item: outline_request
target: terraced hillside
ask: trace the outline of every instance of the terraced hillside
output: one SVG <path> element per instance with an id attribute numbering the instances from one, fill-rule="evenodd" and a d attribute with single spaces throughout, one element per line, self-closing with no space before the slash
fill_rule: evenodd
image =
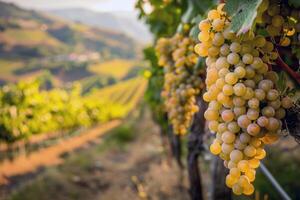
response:
<path id="1" fill-rule="evenodd" d="M 99 68 L 97 63 L 102 63 L 115 58 L 121 59 L 116 63 L 126 67 L 120 71 L 120 66 L 114 66 L 118 69 L 110 68 L 115 64 L 113 60 L 109 65 L 110 69 L 107 71 L 101 66 L 101 75 L 110 75 L 115 76 L 110 71 L 116 71 L 118 77 L 123 76 L 131 66 L 131 61 L 124 60 L 135 60 L 137 50 L 140 48 L 138 43 L 129 37 L 123 34 L 104 29 L 92 27 L 86 25 L 68 21 L 37 11 L 23 9 L 12 4 L 6 3 L 0 1 L 0 85 L 9 82 L 16 82 L 26 76 L 36 76 L 39 72 L 48 70 L 58 82 L 68 82 L 78 80 L 99 74 L 95 68 Z M 90 64 L 93 66 L 91 72 L 89 69 Z"/>

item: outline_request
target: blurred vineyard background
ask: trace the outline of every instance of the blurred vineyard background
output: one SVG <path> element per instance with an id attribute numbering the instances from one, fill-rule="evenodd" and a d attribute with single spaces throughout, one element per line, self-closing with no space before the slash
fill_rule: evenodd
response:
<path id="1" fill-rule="evenodd" d="M 46 174 L 58 165 L 65 165 L 77 150 L 82 153 L 83 149 L 87 148 L 91 157 L 89 161 L 83 161 L 82 165 L 92 164 L 92 156 L 96 156 L 96 150 L 100 155 L 108 145 L 110 148 L 122 148 L 124 142 L 131 141 L 135 133 L 132 133 L 132 121 L 136 120 L 141 113 L 137 108 L 141 106 L 144 93 L 147 86 L 146 75 L 147 64 L 143 60 L 142 50 L 146 43 L 150 42 L 150 35 L 144 25 L 138 21 L 135 14 L 130 14 L 126 11 L 120 12 L 99 12 L 78 7 L 33 9 L 34 3 L 24 5 L 17 2 L 0 2 L 0 152 L 0 199 L 48 199 L 47 195 L 38 194 L 38 190 L 32 194 L 19 196 L 17 192 L 27 184 Z M 76 185 L 82 182 L 80 175 L 61 175 L 61 181 L 65 178 Z M 59 199 L 73 199 L 72 195 L 58 194 Z M 80 163 L 83 155 L 76 155 Z M 77 163 L 75 167 L 84 167 Z M 92 7 L 95 2 L 88 2 Z M 76 188 L 73 195 L 75 199 Z M 112 142 L 117 144 L 107 145 Z M 54 182 L 52 187 L 57 187 Z M 105 138 L 103 142 L 100 138 Z"/>

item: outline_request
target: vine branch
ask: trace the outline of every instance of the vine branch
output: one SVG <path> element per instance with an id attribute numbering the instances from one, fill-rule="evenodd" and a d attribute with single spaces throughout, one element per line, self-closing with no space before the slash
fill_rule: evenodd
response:
<path id="1" fill-rule="evenodd" d="M 276 61 L 276 64 L 289 74 L 299 85 L 300 83 L 300 74 L 299 74 L 289 67 L 283 60 L 279 54 L 278 52 L 278 57 Z"/>

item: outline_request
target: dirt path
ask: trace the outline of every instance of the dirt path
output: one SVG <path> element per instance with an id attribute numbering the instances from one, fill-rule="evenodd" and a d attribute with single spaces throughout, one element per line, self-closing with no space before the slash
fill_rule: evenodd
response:
<path id="1" fill-rule="evenodd" d="M 182 200 L 189 199 L 186 179 L 179 180 L 179 171 L 174 163 L 172 166 L 167 165 L 165 155 L 163 151 L 157 126 L 151 121 L 148 111 L 144 116 L 135 123 L 134 128 L 136 138 L 124 147 L 120 148 L 111 147 L 107 150 L 103 151 L 99 150 L 99 145 L 87 149 L 75 155 L 71 155 L 63 165 L 49 169 L 39 177 L 26 186 L 17 193 L 10 199 L 17 200 L 77 200 L 136 200 L 140 199 L 163 200 Z"/>
<path id="2" fill-rule="evenodd" d="M 86 143 L 93 140 L 97 138 L 109 130 L 121 124 L 121 121 L 117 120 L 115 121 L 109 122 L 90 129 L 86 131 L 82 134 L 78 136 L 73 137 L 55 145 L 48 148 L 43 149 L 33 153 L 29 155 L 24 154 L 19 156 L 15 159 L 13 161 L 7 160 L 0 164 L 0 185 L 9 184 L 9 178 L 13 176 L 19 176 L 28 173 L 32 173 L 42 167 L 51 166 L 56 165 L 62 163 L 61 155 L 67 152 L 70 152 L 79 147 L 80 147 Z"/>

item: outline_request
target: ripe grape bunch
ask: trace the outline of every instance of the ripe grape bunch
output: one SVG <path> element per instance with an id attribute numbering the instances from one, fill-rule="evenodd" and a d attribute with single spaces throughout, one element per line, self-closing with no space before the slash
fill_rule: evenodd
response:
<path id="1" fill-rule="evenodd" d="M 198 107 L 196 103 L 196 98 L 204 84 L 200 76 L 204 72 L 196 67 L 197 57 L 193 50 L 195 43 L 190 39 L 180 34 L 177 34 L 171 38 L 162 38 L 157 42 L 156 51 L 159 57 L 159 65 L 164 67 L 164 86 L 161 94 L 165 102 L 165 107 L 167 111 L 169 120 L 173 126 L 174 134 L 183 135 L 187 133 L 187 130 L 191 123 L 194 115 L 198 110 Z"/>
<path id="2" fill-rule="evenodd" d="M 266 38 L 251 31 L 239 36 L 230 30 L 230 17 L 228 17 L 223 9 L 224 4 L 220 4 L 217 8 L 208 12 L 208 18 L 199 23 L 200 32 L 198 36 L 200 43 L 195 46 L 195 51 L 202 57 L 206 57 L 207 72 L 206 81 L 207 92 L 203 94 L 203 99 L 209 103 L 208 108 L 204 115 L 208 122 L 208 126 L 211 132 L 215 133 L 216 137 L 210 147 L 210 151 L 224 160 L 225 167 L 229 169 L 229 173 L 226 177 L 226 185 L 231 188 L 236 195 L 251 195 L 254 191 L 254 187 L 252 183 L 255 179 L 256 171 L 260 164 L 260 160 L 267 156 L 264 148 L 265 144 L 269 144 L 275 142 L 278 138 L 282 130 L 282 124 L 281 119 L 285 118 L 286 109 L 292 106 L 292 101 L 287 97 L 282 98 L 278 90 L 276 90 L 275 84 L 278 80 L 277 74 L 268 68 L 276 58 L 277 60 L 278 54 L 275 50 L 272 42 L 266 40 Z"/>

